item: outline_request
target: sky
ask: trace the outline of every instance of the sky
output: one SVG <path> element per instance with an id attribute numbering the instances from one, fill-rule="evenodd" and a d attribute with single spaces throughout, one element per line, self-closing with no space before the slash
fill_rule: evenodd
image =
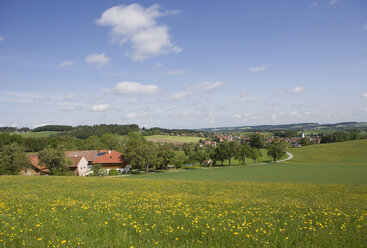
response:
<path id="1" fill-rule="evenodd" d="M 0 4 L 0 126 L 33 127 L 49 124 L 79 125 L 108 124 L 137 124 L 142 127 L 183 128 L 193 128 L 300 123 L 306 122 L 331 123 L 350 121 L 367 121 L 367 0 L 274 0 L 184 1 L 150 1 L 80 0 L 76 1 L 2 0 Z"/>

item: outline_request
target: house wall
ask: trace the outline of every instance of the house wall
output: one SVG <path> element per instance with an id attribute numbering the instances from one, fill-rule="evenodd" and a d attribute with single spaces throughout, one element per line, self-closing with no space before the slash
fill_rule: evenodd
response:
<path id="1" fill-rule="evenodd" d="M 91 171 L 90 170 L 89 165 L 88 167 L 88 162 L 83 156 L 82 159 L 79 161 L 78 166 L 78 170 L 79 176 L 85 176 L 87 172 Z"/>

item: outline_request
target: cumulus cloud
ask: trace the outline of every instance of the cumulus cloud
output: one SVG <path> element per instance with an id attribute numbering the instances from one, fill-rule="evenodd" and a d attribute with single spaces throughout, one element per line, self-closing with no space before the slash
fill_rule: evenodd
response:
<path id="1" fill-rule="evenodd" d="M 367 92 L 366 92 L 362 94 L 362 97 L 367 98 Z"/>
<path id="2" fill-rule="evenodd" d="M 185 73 L 185 70 L 184 69 L 180 69 L 178 70 L 173 70 L 166 72 L 167 74 L 172 75 L 177 75 Z"/>
<path id="3" fill-rule="evenodd" d="M 115 89 L 114 87 L 113 91 L 120 94 L 131 94 L 135 93 L 148 94 L 153 94 L 157 93 L 159 89 L 157 85 L 148 84 L 146 85 L 136 82 L 123 81 L 116 84 Z"/>
<path id="4" fill-rule="evenodd" d="M 177 11 L 162 11 L 159 5 L 152 5 L 151 7 L 145 8 L 138 4 L 131 4 L 129 5 L 123 5 L 115 6 L 104 11 L 102 14 L 100 19 L 96 20 L 96 23 L 101 26 L 107 26 L 111 27 L 111 34 L 113 41 L 122 43 L 129 42 L 131 45 L 131 50 L 128 54 L 133 61 L 142 61 L 155 56 L 168 53 L 173 51 L 177 53 L 181 51 L 181 48 L 173 44 L 171 40 L 171 37 L 168 32 L 168 26 L 157 23 L 157 19 L 163 16 L 172 15 L 178 13 Z"/>
<path id="5" fill-rule="evenodd" d="M 255 67 L 250 67 L 249 70 L 251 72 L 259 72 L 267 70 L 268 66 L 266 65 L 261 65 L 263 66 Z"/>
<path id="6" fill-rule="evenodd" d="M 64 62 L 60 63 L 60 66 L 65 67 L 74 65 L 74 62 L 72 61 L 62 61 Z"/>
<path id="7" fill-rule="evenodd" d="M 99 105 L 95 105 L 91 107 L 91 111 L 100 112 L 106 111 L 110 109 L 112 107 L 108 104 L 101 104 Z"/>
<path id="8" fill-rule="evenodd" d="M 85 62 L 92 64 L 98 64 L 102 66 L 108 64 L 110 60 L 110 58 L 104 55 L 106 54 L 102 53 L 98 54 L 96 53 L 92 53 L 94 54 L 90 54 L 85 58 Z"/>
<path id="9" fill-rule="evenodd" d="M 302 86 L 298 86 L 294 88 L 290 91 L 293 93 L 300 93 L 304 91 L 304 88 Z"/>
<path id="10" fill-rule="evenodd" d="M 293 111 L 295 112 L 291 112 L 290 115 L 293 116 L 299 116 L 299 112 L 297 111 Z"/>

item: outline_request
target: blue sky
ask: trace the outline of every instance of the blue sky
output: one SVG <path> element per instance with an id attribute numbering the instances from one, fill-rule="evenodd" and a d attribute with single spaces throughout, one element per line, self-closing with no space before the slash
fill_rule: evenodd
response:
<path id="1" fill-rule="evenodd" d="M 5 1 L 0 1 L 0 126 L 34 127 L 45 124 L 62 124 L 75 125 L 109 123 L 135 123 L 145 127 L 188 128 L 310 122 L 331 123 L 346 121 L 367 121 L 367 1 L 350 0 L 226 1 Z"/>

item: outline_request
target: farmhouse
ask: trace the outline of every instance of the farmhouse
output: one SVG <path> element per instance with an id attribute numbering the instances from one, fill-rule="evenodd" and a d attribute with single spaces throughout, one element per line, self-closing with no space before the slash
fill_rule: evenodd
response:
<path id="1" fill-rule="evenodd" d="M 127 164 L 124 162 L 122 154 L 116 151 L 112 150 L 90 150 L 78 151 L 65 151 L 65 157 L 69 160 L 70 164 L 68 166 L 70 170 L 74 172 L 75 175 L 84 176 L 88 174 L 92 169 L 95 164 L 101 164 L 103 169 L 108 171 L 111 169 L 116 169 L 119 173 L 123 173 L 127 171 Z M 41 166 L 39 164 L 38 154 L 36 153 L 28 156 L 30 160 L 32 165 L 32 169 L 25 169 L 22 174 L 29 175 L 44 175 L 50 173 L 48 169 Z"/>
<path id="2" fill-rule="evenodd" d="M 120 153 L 116 151 L 112 150 L 107 150 L 109 151 L 104 151 L 99 153 L 100 155 L 97 159 L 92 162 L 92 164 L 101 164 L 103 169 L 105 169 L 108 171 L 111 169 L 115 169 L 120 173 L 126 172 L 125 171 L 125 169 L 127 165 L 124 161 L 123 159 L 123 155 Z"/>

